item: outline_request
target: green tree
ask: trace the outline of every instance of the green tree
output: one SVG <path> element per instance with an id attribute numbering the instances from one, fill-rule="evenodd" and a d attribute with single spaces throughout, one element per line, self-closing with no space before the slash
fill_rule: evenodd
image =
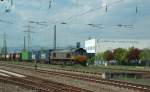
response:
<path id="1" fill-rule="evenodd" d="M 150 64 L 150 49 L 146 49 L 142 50 L 139 56 L 140 56 L 140 59 L 142 64 L 146 64 L 148 67 Z"/>
<path id="2" fill-rule="evenodd" d="M 115 61 L 116 59 L 117 61 L 117 63 L 120 64 L 125 64 L 126 58 L 127 50 L 122 48 L 118 48 L 113 51 Z"/>
<path id="3" fill-rule="evenodd" d="M 88 58 L 87 62 L 89 63 L 87 64 L 92 64 L 93 65 L 95 61 L 95 56 L 94 56 L 90 58 Z"/>
<path id="4" fill-rule="evenodd" d="M 95 59 L 98 60 L 104 60 L 104 53 L 98 53 L 97 55 L 96 53 Z"/>
<path id="5" fill-rule="evenodd" d="M 140 59 L 139 55 L 140 55 L 141 50 L 137 48 L 132 47 L 130 48 L 129 49 L 126 56 L 128 65 L 133 65 L 138 64 L 139 59 Z"/>
<path id="6" fill-rule="evenodd" d="M 109 61 L 114 60 L 114 56 L 112 52 L 113 51 L 108 50 L 104 52 L 103 58 L 105 61 Z"/>

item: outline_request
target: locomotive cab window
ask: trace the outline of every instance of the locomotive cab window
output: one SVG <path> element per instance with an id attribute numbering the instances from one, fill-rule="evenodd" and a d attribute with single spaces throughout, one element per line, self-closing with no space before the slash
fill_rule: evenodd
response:
<path id="1" fill-rule="evenodd" d="M 80 55 L 84 55 L 87 54 L 83 51 L 80 51 L 79 53 Z"/>

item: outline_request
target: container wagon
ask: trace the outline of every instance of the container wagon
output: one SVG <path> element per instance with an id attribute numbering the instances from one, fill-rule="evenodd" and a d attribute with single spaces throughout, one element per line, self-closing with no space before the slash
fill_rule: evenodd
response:
<path id="1" fill-rule="evenodd" d="M 10 59 L 10 54 L 8 52 L 6 55 L 6 61 L 9 61 Z"/>
<path id="2" fill-rule="evenodd" d="M 51 54 L 52 50 L 42 50 L 40 54 L 41 56 L 40 61 L 42 62 L 40 63 L 50 64 L 50 52 Z"/>
<path id="3" fill-rule="evenodd" d="M 32 62 L 32 53 L 28 51 L 22 51 L 21 55 L 22 53 L 22 61 Z"/>
<path id="4" fill-rule="evenodd" d="M 0 62 L 2 59 L 2 54 L 0 54 Z"/>
<path id="5" fill-rule="evenodd" d="M 35 62 L 40 62 L 41 54 L 40 56 L 40 51 L 33 51 L 32 54 L 32 61 L 34 62 L 37 61 Z"/>
<path id="6" fill-rule="evenodd" d="M 22 61 L 22 53 L 15 53 L 15 58 L 14 56 L 15 61 Z"/>

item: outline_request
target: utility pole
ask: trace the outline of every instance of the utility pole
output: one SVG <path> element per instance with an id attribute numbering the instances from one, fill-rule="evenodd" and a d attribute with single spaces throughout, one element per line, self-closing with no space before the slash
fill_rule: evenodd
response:
<path id="1" fill-rule="evenodd" d="M 54 25 L 54 50 L 56 50 L 57 39 L 56 38 L 57 34 L 56 36 L 56 25 Z"/>
<path id="2" fill-rule="evenodd" d="M 26 37 L 24 35 L 24 52 L 26 49 Z"/>
<path id="3" fill-rule="evenodd" d="M 138 6 L 136 4 L 136 15 L 138 12 Z"/>
<path id="4" fill-rule="evenodd" d="M 108 9 L 108 5 L 106 3 L 106 10 L 105 8 L 106 12 L 107 14 Z"/>
<path id="5" fill-rule="evenodd" d="M 6 37 L 6 33 L 4 33 L 3 36 L 3 43 L 2 54 L 6 55 L 5 56 L 5 60 L 6 59 L 7 49 L 7 44 Z"/>
<path id="6" fill-rule="evenodd" d="M 11 0 L 11 8 L 13 5 L 13 0 Z"/>
<path id="7" fill-rule="evenodd" d="M 23 31 L 27 33 L 28 46 L 27 50 L 29 51 L 29 50 L 31 46 L 30 47 L 31 43 L 31 33 L 35 33 L 32 31 L 31 32 L 31 28 L 34 28 L 33 27 L 29 25 L 24 27 L 27 27 L 27 31 Z"/>
<path id="8" fill-rule="evenodd" d="M 89 40 L 93 39 L 92 38 L 89 34 Z"/>

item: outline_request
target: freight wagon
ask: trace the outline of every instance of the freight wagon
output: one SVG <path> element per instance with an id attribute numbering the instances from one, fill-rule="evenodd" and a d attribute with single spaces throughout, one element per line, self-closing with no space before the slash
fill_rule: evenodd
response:
<path id="1" fill-rule="evenodd" d="M 35 62 L 40 62 L 41 56 L 41 55 L 40 51 L 33 51 L 32 54 L 32 61 L 34 62 L 37 61 Z"/>
<path id="2" fill-rule="evenodd" d="M 6 56 L 6 61 L 9 61 L 10 59 L 10 54 L 6 54 L 5 58 Z"/>
<path id="3" fill-rule="evenodd" d="M 28 51 L 22 51 L 21 55 L 22 53 L 22 61 L 26 61 L 31 62 L 32 60 L 32 53 Z"/>
<path id="4" fill-rule="evenodd" d="M 4 61 L 6 60 L 6 55 L 5 54 L 1 54 L 1 60 Z"/>
<path id="5" fill-rule="evenodd" d="M 35 62 L 40 63 L 56 64 L 64 64 L 68 65 L 79 64 L 86 64 L 87 58 L 87 54 L 85 49 L 81 48 L 77 48 L 73 49 L 69 49 L 53 50 L 32 51 L 32 52 L 27 51 L 23 51 L 20 53 L 10 53 L 6 55 L 2 54 L 0 54 L 0 59 L 4 61 L 8 60 L 11 61 L 24 61 L 33 62 L 37 61 Z"/>
<path id="6" fill-rule="evenodd" d="M 44 62 L 42 63 L 50 64 L 51 63 L 50 59 L 50 55 L 53 50 L 44 50 L 44 51 L 40 53 L 42 53 L 41 56 L 42 57 L 44 58 L 40 58 L 43 60 L 40 60 Z"/>
<path id="7" fill-rule="evenodd" d="M 0 61 L 2 61 L 2 54 L 0 52 Z"/>
<path id="8" fill-rule="evenodd" d="M 15 53 L 14 57 L 15 61 L 22 61 L 22 54 L 20 53 Z"/>

